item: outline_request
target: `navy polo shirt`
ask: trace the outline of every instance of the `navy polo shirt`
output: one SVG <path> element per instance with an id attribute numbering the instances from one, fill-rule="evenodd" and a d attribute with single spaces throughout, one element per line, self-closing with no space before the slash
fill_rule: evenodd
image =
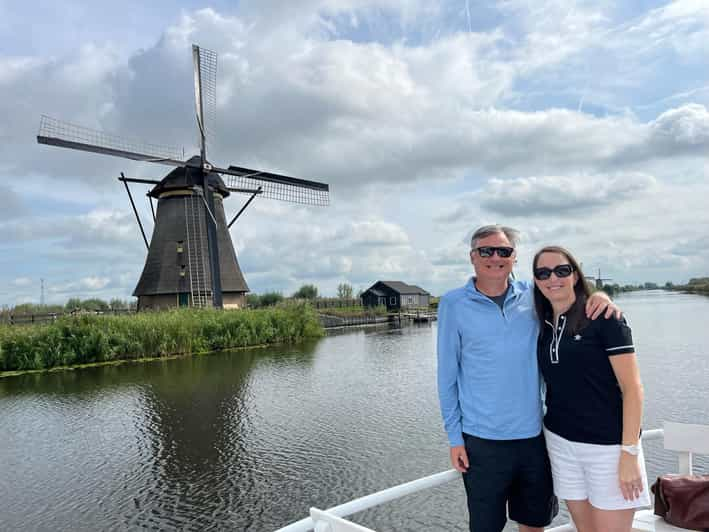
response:
<path id="1" fill-rule="evenodd" d="M 634 352 L 631 330 L 624 318 L 615 318 L 590 320 L 576 335 L 566 330 L 566 315 L 561 315 L 556 327 L 548 321 L 541 332 L 538 344 L 538 358 L 539 366 L 546 384 L 546 401 L 547 411 L 543 421 L 547 429 L 571 441 L 598 444 L 622 444 L 622 394 L 608 357 Z"/>

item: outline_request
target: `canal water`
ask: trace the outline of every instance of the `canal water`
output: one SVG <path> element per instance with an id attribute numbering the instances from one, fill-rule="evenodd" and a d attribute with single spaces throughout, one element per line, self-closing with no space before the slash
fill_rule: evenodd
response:
<path id="1" fill-rule="evenodd" d="M 449 468 L 447 445 L 440 421 L 435 382 L 435 324 L 394 329 L 373 329 L 342 332 L 305 345 L 223 353 L 207 356 L 0 379 L 0 530 L 124 530 L 128 529 L 269 531 L 305 516 L 310 506 L 325 508 L 368 493 Z M 645 428 L 660 427 L 663 420 L 709 424 L 709 298 L 658 291 L 632 293 L 617 298 L 633 328 L 646 394 Z M 463 531 L 467 529 L 462 483 L 455 482 L 354 516 L 354 520 L 381 531 Z M 676 469 L 676 457 L 661 449 L 660 442 L 646 442 L 650 476 Z M 709 459 L 699 458 L 698 469 L 709 473 Z"/>

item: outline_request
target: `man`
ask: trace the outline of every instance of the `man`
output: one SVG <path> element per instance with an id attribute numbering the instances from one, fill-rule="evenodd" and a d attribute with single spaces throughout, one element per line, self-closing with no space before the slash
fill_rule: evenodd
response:
<path id="1" fill-rule="evenodd" d="M 538 326 L 534 311 L 533 284 L 512 280 L 510 276 L 516 259 L 517 230 L 493 224 L 479 228 L 472 236 L 470 258 L 476 274 L 465 286 L 445 294 L 440 300 L 438 314 L 438 387 L 441 411 L 450 446 L 450 457 L 453 467 L 462 473 L 467 496 L 471 532 L 500 532 L 505 526 L 508 508 L 510 518 L 518 522 L 520 532 L 542 532 L 558 511 L 542 429 L 542 403 L 536 353 Z M 605 294 L 593 295 L 587 307 L 587 314 L 594 320 L 605 308 L 607 317 L 617 310 Z"/>

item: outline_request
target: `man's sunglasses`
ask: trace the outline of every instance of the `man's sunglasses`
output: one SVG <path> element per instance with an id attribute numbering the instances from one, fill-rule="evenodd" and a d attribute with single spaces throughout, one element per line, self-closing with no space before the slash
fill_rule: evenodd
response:
<path id="1" fill-rule="evenodd" d="M 565 278 L 569 276 L 573 273 L 574 269 L 572 265 L 568 264 L 563 264 L 557 266 L 552 269 L 545 267 L 536 268 L 534 271 L 534 277 L 539 280 L 548 280 L 553 272 L 557 278 Z"/>
<path id="2" fill-rule="evenodd" d="M 475 250 L 479 255 L 480 257 L 487 258 L 492 257 L 495 251 L 499 257 L 503 258 L 507 258 L 511 256 L 515 248 L 508 247 L 482 246 L 475 249 Z"/>

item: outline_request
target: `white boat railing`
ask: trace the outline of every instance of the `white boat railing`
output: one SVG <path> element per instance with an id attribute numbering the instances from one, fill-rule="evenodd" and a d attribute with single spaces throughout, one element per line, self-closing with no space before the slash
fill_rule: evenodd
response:
<path id="1" fill-rule="evenodd" d="M 382 490 L 330 508 L 324 511 L 327 514 L 338 517 L 343 518 L 358 512 L 369 509 L 414 493 L 442 485 L 449 482 L 460 479 L 461 474 L 454 469 L 438 473 Z M 315 523 L 311 517 L 307 517 L 277 530 L 274 532 L 307 532 L 314 529 Z M 643 441 L 661 439 L 664 433 L 662 428 L 643 431 L 642 437 Z M 547 532 L 561 532 L 574 531 L 575 529 L 570 523 L 547 530 Z"/>

